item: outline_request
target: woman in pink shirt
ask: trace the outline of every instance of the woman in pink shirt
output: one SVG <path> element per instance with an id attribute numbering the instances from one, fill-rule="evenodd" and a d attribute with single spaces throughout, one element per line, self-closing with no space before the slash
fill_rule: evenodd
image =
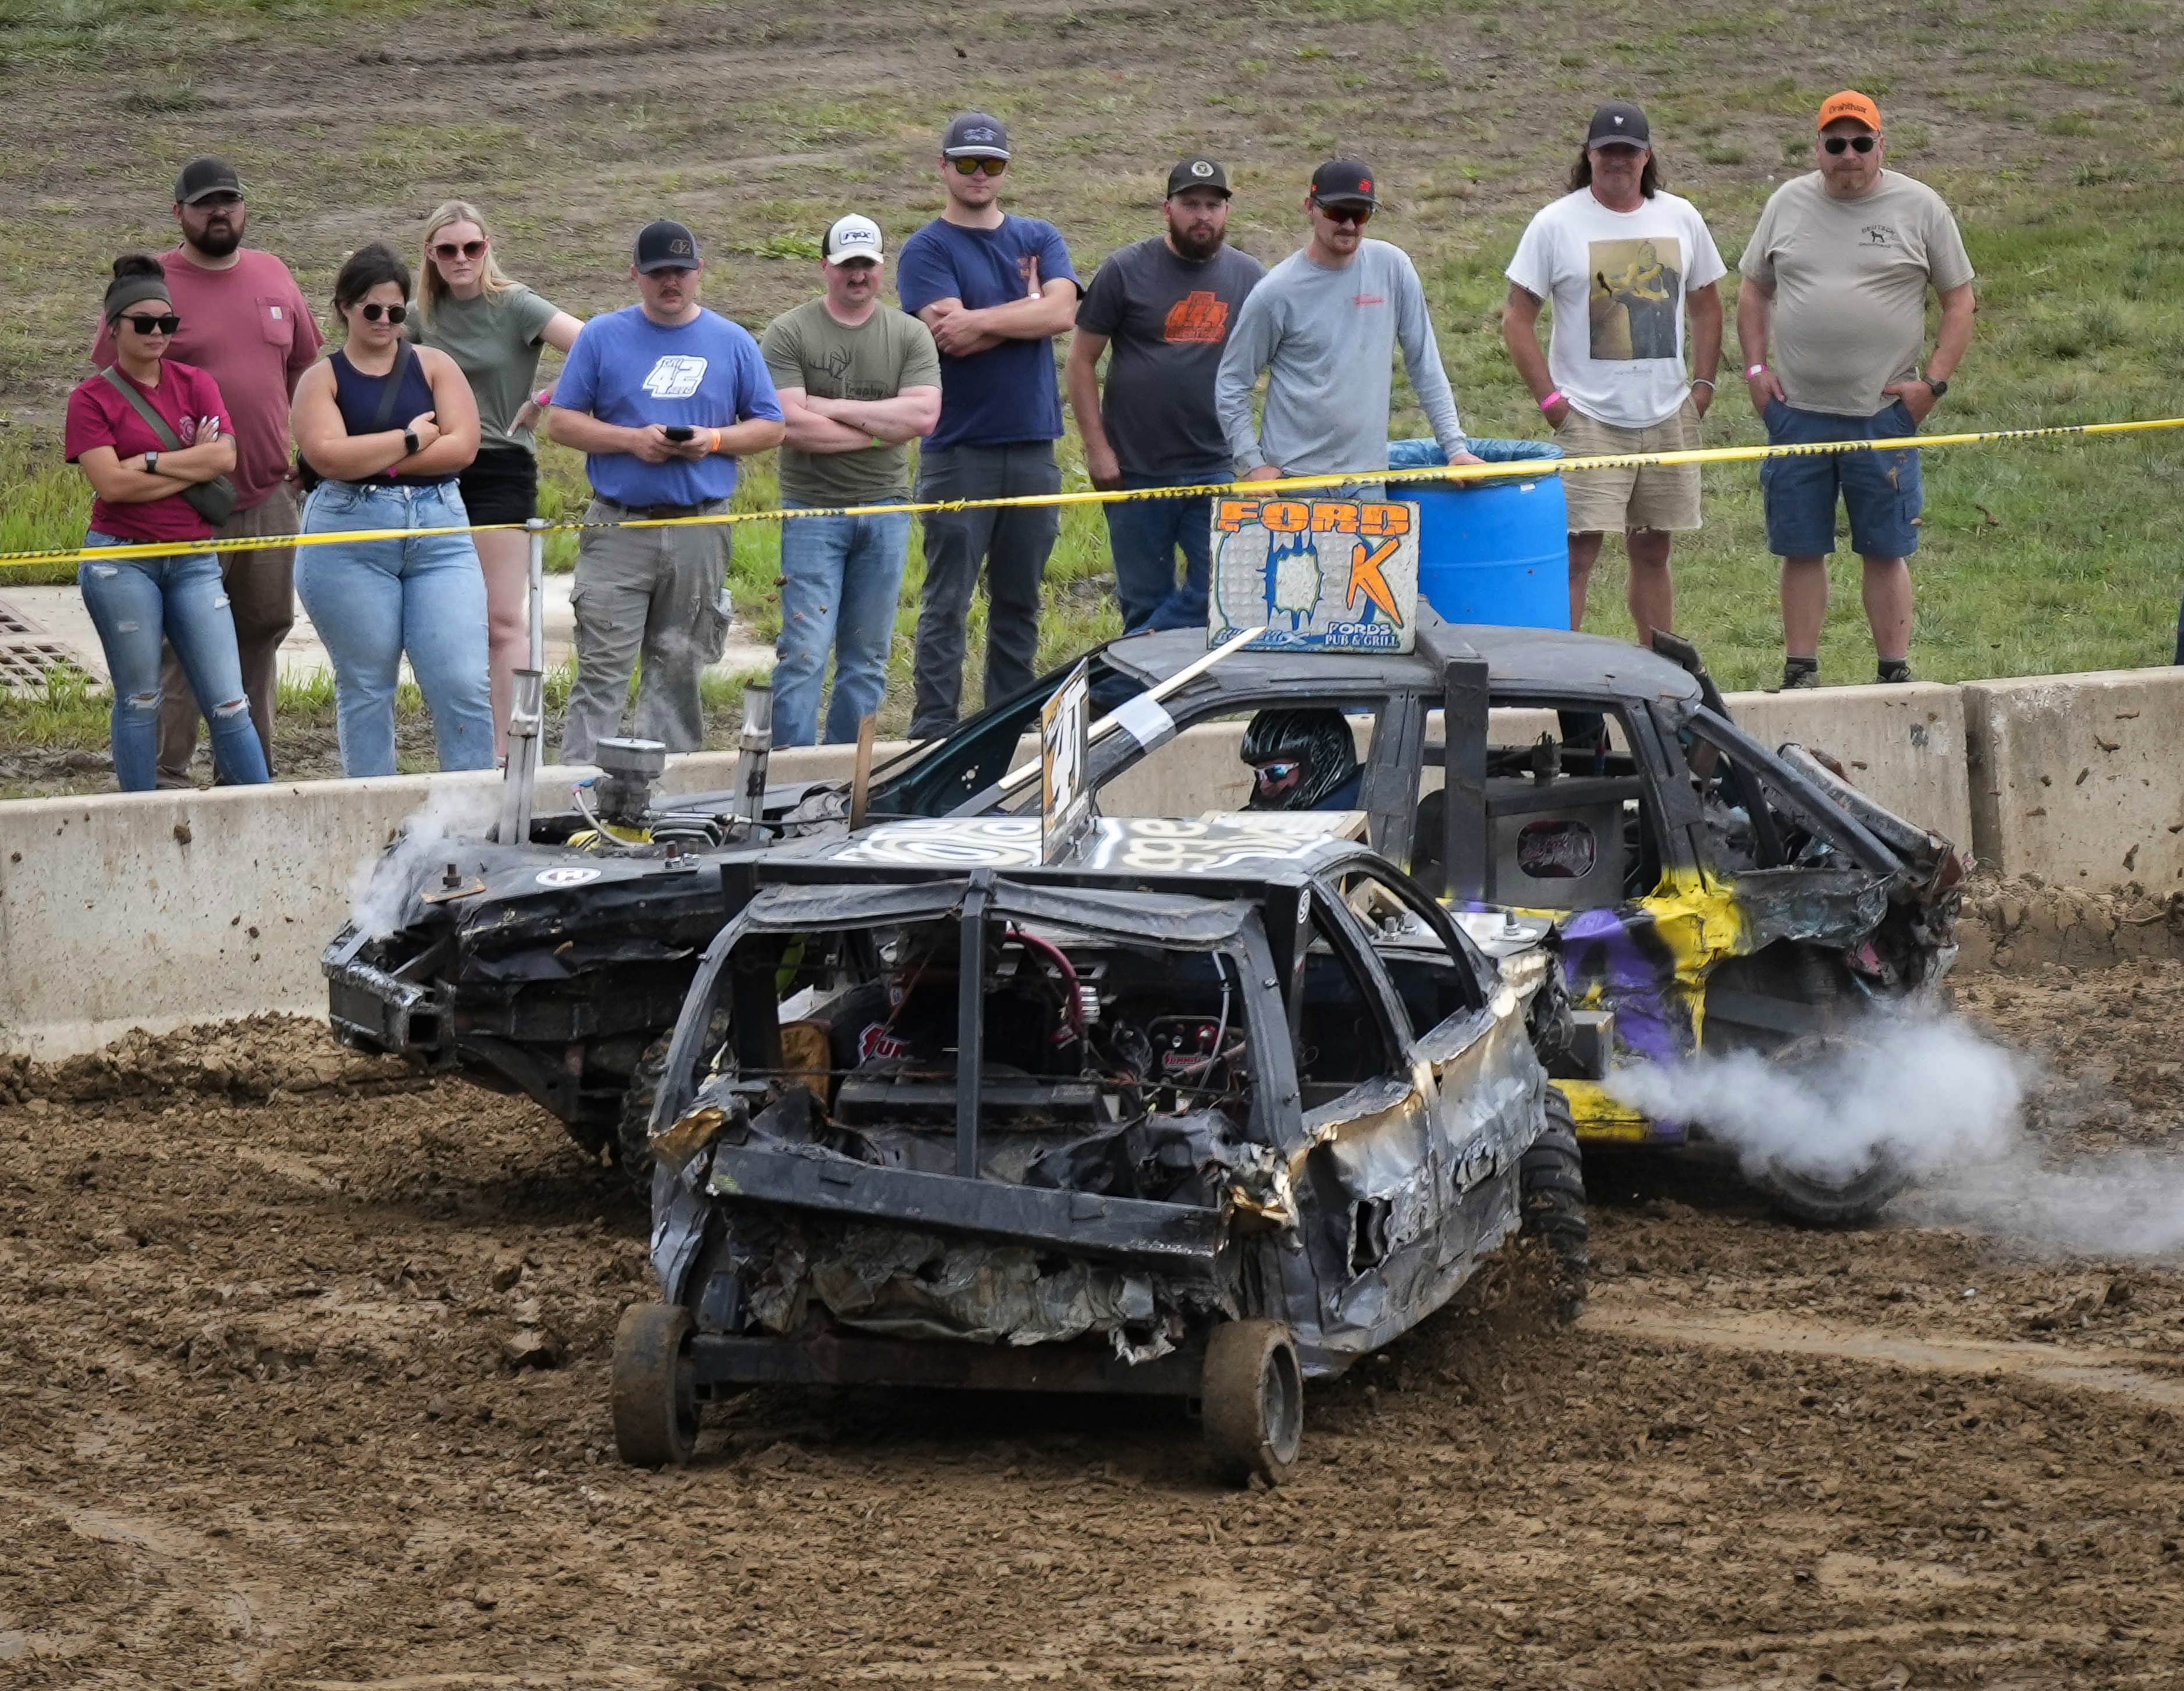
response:
<path id="1" fill-rule="evenodd" d="M 81 465 L 95 493 L 86 549 L 208 540 L 217 525 L 199 506 L 232 508 L 234 488 L 223 479 L 237 463 L 231 425 L 218 387 L 204 371 L 164 359 L 165 349 L 180 324 L 163 267 L 148 255 L 126 255 L 116 260 L 103 310 L 114 338 L 115 364 L 78 385 L 67 404 L 64 443 L 66 460 Z M 155 786 L 162 643 L 170 643 L 212 727 L 213 750 L 220 774 L 231 784 L 262 784 L 269 779 L 262 743 L 251 719 L 219 556 L 209 550 L 157 552 L 83 563 L 79 586 L 100 637 L 114 689 L 111 731 L 113 762 L 122 790 L 149 790 Z"/>

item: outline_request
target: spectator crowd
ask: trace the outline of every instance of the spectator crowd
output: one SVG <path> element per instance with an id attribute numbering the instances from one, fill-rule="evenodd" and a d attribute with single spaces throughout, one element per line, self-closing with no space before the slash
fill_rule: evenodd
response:
<path id="1" fill-rule="evenodd" d="M 1352 158 L 1321 164 L 1303 193 L 1304 244 L 1270 269 L 1226 243 L 1233 189 L 1218 159 L 1186 158 L 1169 174 L 1160 225 L 1081 281 L 1060 229 L 1003 209 L 1013 149 L 1000 120 L 970 112 L 947 126 L 936 160 L 941 209 L 892 256 L 869 214 L 846 207 L 824 234 L 814 296 L 752 334 L 701 303 L 705 259 L 692 229 L 661 218 L 635 234 L 628 305 L 583 321 L 504 274 L 483 214 L 451 199 L 426 221 L 419 271 L 382 241 L 350 254 L 332 287 L 333 350 L 282 260 L 248 247 L 245 186 L 221 159 L 192 160 L 174 182 L 175 248 L 115 261 L 87 378 L 70 396 L 65 448 L 94 491 L 86 550 L 207 539 L 276 544 L 86 561 L 78 578 L 114 676 L 114 767 L 124 790 L 185 784 L 203 718 L 220 781 L 264 782 L 276 771 L 276 658 L 299 594 L 332 662 L 343 773 L 393 773 L 396 685 L 405 657 L 428 704 L 443 768 L 486 768 L 504 754 L 513 675 L 527 646 L 527 543 L 521 532 L 467 533 L 537 515 L 536 431 L 583 455 L 591 492 L 571 593 L 577 664 L 559 755 L 577 763 L 622 728 L 686 751 L 704 736 L 700 681 L 730 629 L 729 525 L 663 523 L 727 510 L 744 459 L 777 448 L 782 505 L 826 513 L 783 522 L 774 723 L 777 745 L 850 741 L 882 697 L 912 530 L 907 512 L 843 511 L 905 500 L 939 502 L 1056 494 L 1065 389 L 1095 488 L 1137 490 L 1325 474 L 1372 489 L 1385 468 L 1396 354 L 1448 463 L 1474 463 L 1417 271 L 1401 248 L 1365 233 L 1384 202 L 1372 168 Z M 1944 397 L 1971 338 L 1974 276 L 1952 213 L 1931 188 L 1890 169 L 1878 106 L 1847 90 L 1819 108 L 1813 169 L 1776 190 L 1741 254 L 1736 317 L 1747 393 L 1772 444 L 1909 437 Z M 1504 342 L 1558 444 L 1571 455 L 1645 455 L 1696 447 L 1718 386 L 1727 269 L 1699 209 L 1665 189 L 1645 112 L 1613 101 L 1592 114 L 1563 193 L 1533 216 L 1508 264 Z M 1814 684 L 1839 505 L 1846 512 L 1882 681 L 1907 681 L 1921 487 L 1914 448 L 1769 459 L 1760 466 L 1769 545 L 1780 561 L 1786 687 Z M 1056 505 L 932 511 L 913 656 L 912 737 L 945 734 L 958 719 L 973 591 L 986 584 L 985 697 L 998 700 L 1034 679 L 1043 578 L 1060 527 Z M 1696 465 L 1568 473 L 1570 626 L 1583 626 L 1591 575 L 1608 533 L 1622 531 L 1636 637 L 1674 628 L 1673 539 L 1702 521 Z M 1210 507 L 1204 494 L 1104 505 L 1125 631 L 1206 625 Z M 362 536 L 299 549 L 277 542 L 301 533 Z M 557 381 L 538 386 L 545 349 L 566 355 Z M 1941 304 L 1936 343 L 1925 346 L 1928 292 Z"/>

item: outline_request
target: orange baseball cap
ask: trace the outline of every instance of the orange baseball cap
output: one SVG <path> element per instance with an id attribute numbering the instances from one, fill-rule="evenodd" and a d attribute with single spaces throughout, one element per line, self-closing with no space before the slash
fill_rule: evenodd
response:
<path id="1" fill-rule="evenodd" d="M 1877 133 L 1883 127 L 1879 107 L 1869 98 L 1855 90 L 1845 90 L 1830 97 L 1819 109 L 1817 128 L 1825 130 L 1832 122 L 1845 119 L 1855 120 Z"/>

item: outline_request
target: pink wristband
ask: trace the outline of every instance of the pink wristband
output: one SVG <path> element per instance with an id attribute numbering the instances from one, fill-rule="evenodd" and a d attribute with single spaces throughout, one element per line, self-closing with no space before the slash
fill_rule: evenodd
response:
<path id="1" fill-rule="evenodd" d="M 1564 399 L 1563 394 L 1557 388 L 1538 402 L 1540 410 L 1544 412 L 1555 403 Z"/>

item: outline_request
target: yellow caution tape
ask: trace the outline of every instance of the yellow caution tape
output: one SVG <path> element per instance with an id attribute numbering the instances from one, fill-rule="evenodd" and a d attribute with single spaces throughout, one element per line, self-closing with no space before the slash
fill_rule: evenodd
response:
<path id="1" fill-rule="evenodd" d="M 29 567 L 120 559 L 396 540 L 432 535 L 504 532 L 550 533 L 618 527 L 638 528 L 731 525 L 847 516 L 921 515 L 978 510 L 1094 505 L 1220 494 L 1262 498 L 1269 494 L 1417 482 L 1470 483 L 1607 469 L 1758 461 L 1774 458 L 2013 443 L 2184 428 L 2184 416 L 2159 419 L 1814 444 L 1705 448 L 1669 452 L 1521 460 L 1507 462 L 1295 477 L 1139 489 L 1092 490 L 998 498 L 735 511 L 676 517 L 480 525 L 431 529 L 372 529 L 0 554 L 0 567 Z"/>

